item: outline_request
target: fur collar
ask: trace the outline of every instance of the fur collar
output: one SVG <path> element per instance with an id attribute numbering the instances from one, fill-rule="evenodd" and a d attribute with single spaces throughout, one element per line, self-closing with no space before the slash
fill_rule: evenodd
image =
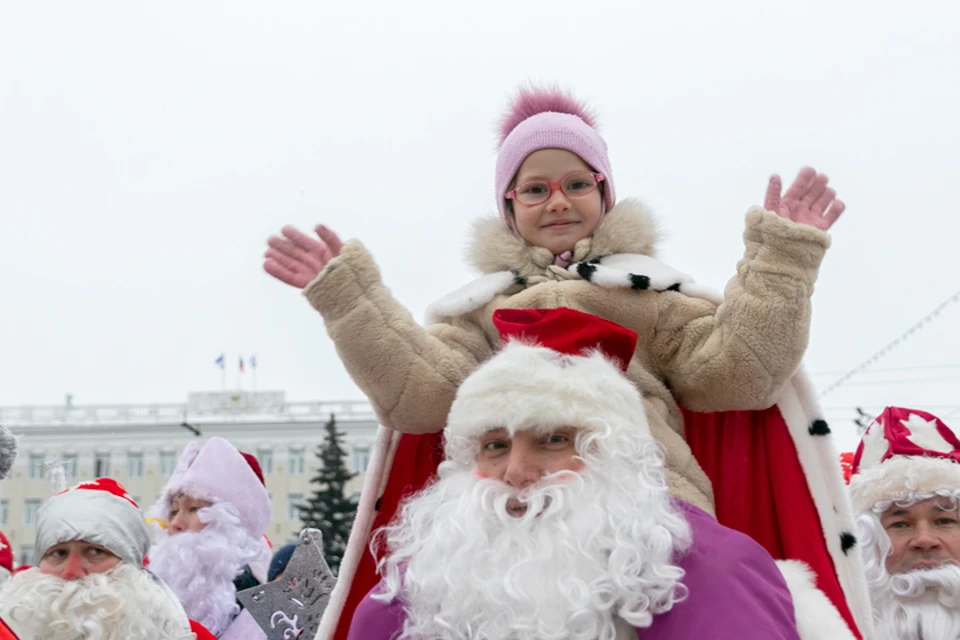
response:
<path id="1" fill-rule="evenodd" d="M 428 324 L 470 312 L 490 302 L 499 294 L 515 288 L 519 290 L 540 279 L 566 280 L 573 279 L 585 280 L 603 287 L 635 289 L 671 290 L 710 300 L 718 300 L 718 295 L 694 282 L 693 278 L 662 263 L 653 257 L 659 235 L 653 216 L 640 202 L 628 200 L 620 203 L 610 211 L 598 227 L 594 235 L 577 243 L 571 264 L 566 269 L 553 265 L 554 255 L 546 249 L 532 246 L 515 235 L 498 219 L 483 219 L 475 225 L 474 239 L 468 258 L 484 275 L 429 305 L 425 316 Z"/>
<path id="2" fill-rule="evenodd" d="M 660 233 L 654 216 L 650 210 L 638 200 L 624 200 L 617 204 L 605 215 L 592 236 L 577 243 L 574 249 L 572 262 L 584 262 L 615 254 L 638 254 L 654 257 Z M 475 222 L 471 241 L 467 253 L 467 261 L 484 274 L 512 271 L 524 277 L 540 274 L 553 263 L 554 257 L 549 250 L 531 245 L 507 228 L 499 217 L 485 217 Z"/>

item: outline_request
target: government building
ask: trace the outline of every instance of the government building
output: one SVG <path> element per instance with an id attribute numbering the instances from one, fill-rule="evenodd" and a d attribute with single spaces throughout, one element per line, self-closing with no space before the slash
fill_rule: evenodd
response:
<path id="1" fill-rule="evenodd" d="M 272 518 L 267 534 L 275 548 L 295 540 L 301 526 L 298 507 L 315 491 L 309 480 L 318 472 L 317 448 L 325 440 L 325 425 L 334 415 L 338 432 L 344 433 L 345 464 L 356 475 L 348 486 L 348 496 L 358 496 L 375 438 L 377 422 L 369 403 L 362 401 L 328 402 L 286 402 L 283 392 L 257 391 L 218 392 L 190 393 L 185 404 L 127 405 L 73 405 L 69 399 L 60 406 L 0 407 L 0 421 L 19 437 L 19 454 L 9 477 L 0 484 L 0 528 L 9 538 L 16 564 L 32 564 L 37 510 L 52 491 L 50 469 L 57 461 L 63 465 L 67 486 L 103 475 L 117 479 L 145 511 L 152 505 L 174 468 L 185 445 L 193 439 L 201 444 L 214 435 L 230 441 L 236 448 L 257 456 L 272 502 Z"/>

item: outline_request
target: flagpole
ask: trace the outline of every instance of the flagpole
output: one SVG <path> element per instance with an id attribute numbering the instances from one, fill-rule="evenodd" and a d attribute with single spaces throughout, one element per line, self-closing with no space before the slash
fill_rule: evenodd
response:
<path id="1" fill-rule="evenodd" d="M 225 379 L 226 375 L 225 370 L 225 352 L 221 352 L 220 356 L 215 360 L 215 364 L 218 365 L 221 371 L 221 392 L 225 391 Z"/>
<path id="2" fill-rule="evenodd" d="M 242 391 L 242 378 L 244 371 L 244 362 L 243 357 L 241 354 L 238 358 L 237 383 L 237 390 L 238 392 Z"/>

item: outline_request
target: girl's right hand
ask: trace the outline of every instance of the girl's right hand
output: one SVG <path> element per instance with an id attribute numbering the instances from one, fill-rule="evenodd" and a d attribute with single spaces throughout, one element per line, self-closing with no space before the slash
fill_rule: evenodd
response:
<path id="1" fill-rule="evenodd" d="M 330 260 L 339 255 L 343 245 L 338 235 L 323 225 L 316 225 L 315 230 L 319 241 L 290 225 L 286 225 L 281 231 L 282 236 L 272 236 L 267 240 L 268 248 L 265 253 L 264 270 L 273 277 L 289 285 L 302 289 L 315 279 Z"/>

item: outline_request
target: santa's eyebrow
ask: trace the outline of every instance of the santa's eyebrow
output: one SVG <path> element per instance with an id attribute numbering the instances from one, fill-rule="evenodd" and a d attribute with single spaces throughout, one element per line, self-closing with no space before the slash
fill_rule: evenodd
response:
<path id="1" fill-rule="evenodd" d="M 888 514 L 890 517 L 894 517 L 906 515 L 909 513 L 909 510 L 905 508 L 899 508 Z"/>

